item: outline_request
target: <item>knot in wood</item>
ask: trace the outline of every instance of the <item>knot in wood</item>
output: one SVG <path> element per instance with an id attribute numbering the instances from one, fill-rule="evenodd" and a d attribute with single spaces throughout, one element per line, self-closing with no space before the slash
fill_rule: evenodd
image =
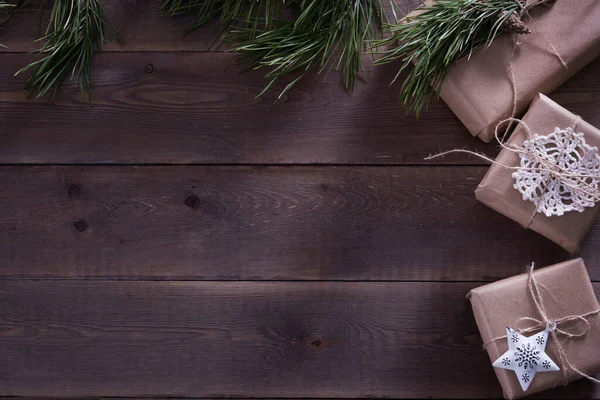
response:
<path id="1" fill-rule="evenodd" d="M 190 195 L 185 199 L 185 203 L 188 207 L 193 208 L 195 208 L 199 206 L 200 204 L 200 200 L 197 196 L 193 195 Z"/>
<path id="2" fill-rule="evenodd" d="M 86 230 L 87 230 L 88 226 L 87 222 L 84 220 L 79 220 L 74 223 L 74 226 L 77 231 L 82 232 Z"/>

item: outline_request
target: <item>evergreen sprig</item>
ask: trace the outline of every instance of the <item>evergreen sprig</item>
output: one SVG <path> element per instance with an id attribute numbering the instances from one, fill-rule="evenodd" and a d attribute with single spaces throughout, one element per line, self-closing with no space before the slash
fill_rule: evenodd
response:
<path id="1" fill-rule="evenodd" d="M 63 79 L 69 76 L 73 80 L 77 80 L 83 90 L 90 93 L 92 81 L 92 59 L 95 54 L 107 40 L 106 33 L 110 31 L 116 32 L 112 26 L 108 23 L 104 9 L 99 0 L 54 0 L 50 16 L 50 21 L 44 36 L 37 41 L 45 42 L 37 52 L 39 57 L 17 72 L 18 74 L 31 69 L 32 73 L 27 81 L 26 90 L 28 96 L 34 95 L 39 98 L 49 93 L 54 97 Z"/>
<path id="2" fill-rule="evenodd" d="M 442 83 L 453 64 L 462 58 L 468 57 L 476 50 L 485 46 L 489 46 L 498 35 L 502 26 L 514 13 L 520 11 L 521 5 L 517 0 L 438 0 L 430 5 L 425 5 L 418 8 L 421 12 L 398 23 L 389 25 L 392 36 L 374 43 L 376 47 L 392 45 L 392 48 L 383 52 L 383 57 L 377 60 L 375 64 L 384 64 L 398 60 L 402 62 L 394 81 L 413 63 L 414 67 L 408 74 L 401 88 L 400 101 L 407 111 L 417 113 L 426 108 L 432 96 L 438 97 Z"/>
<path id="3" fill-rule="evenodd" d="M 242 27 L 234 27 L 226 38 L 235 42 L 234 49 L 243 52 L 249 63 L 247 70 L 269 69 L 265 76 L 271 80 L 258 96 L 262 95 L 280 79 L 293 72 L 298 71 L 302 73 L 285 87 L 278 97 L 283 95 L 313 67 L 317 68 L 317 73 L 327 73 L 333 69 L 341 70 L 343 83 L 347 91 L 353 91 L 358 73 L 362 68 L 361 54 L 368 42 L 376 39 L 380 19 L 383 14 L 379 0 L 302 0 L 297 2 L 300 11 L 295 21 L 279 21 L 270 29 L 262 29 Z"/>

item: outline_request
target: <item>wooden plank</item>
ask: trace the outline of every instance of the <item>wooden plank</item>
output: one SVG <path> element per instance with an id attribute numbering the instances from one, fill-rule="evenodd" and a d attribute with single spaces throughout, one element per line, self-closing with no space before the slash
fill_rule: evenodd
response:
<path id="1" fill-rule="evenodd" d="M 315 282 L 273 283 L 29 281 L 1 281 L 0 285 L 1 335 L 0 394 L 20 396 L 176 396 L 221 397 L 236 396 L 259 397 L 388 397 L 500 398 L 501 392 L 464 295 L 478 283 L 333 283 Z M 599 387 L 574 383 L 569 389 L 587 398 L 600 398 Z"/>
<path id="2" fill-rule="evenodd" d="M 393 65 L 377 68 L 367 67 L 369 82 L 361 82 L 351 97 L 338 86 L 339 74 L 332 74 L 323 85 L 321 77 L 309 76 L 277 103 L 273 103 L 287 82 L 283 82 L 261 99 L 254 99 L 267 82 L 259 72 L 237 76 L 236 54 L 172 53 L 140 53 L 136 54 L 104 54 L 97 59 L 92 103 L 72 84 L 64 85 L 54 104 L 48 105 L 43 101 L 26 101 L 22 91 L 26 77 L 13 78 L 13 74 L 29 57 L 21 54 L 0 54 L 0 118 L 2 125 L 0 132 L 0 163 L 245 163 L 426 164 L 423 158 L 432 153 L 453 148 L 466 148 L 493 155 L 497 153 L 497 145 L 483 143 L 472 137 L 443 102 L 434 102 L 420 120 L 405 115 L 396 101 L 400 85 L 388 86 L 398 67 Z M 600 98 L 600 59 L 558 90 L 554 98 L 593 124 L 600 126 L 600 118 L 593 100 Z M 452 156 L 440 163 L 481 164 L 481 160 L 462 156 Z"/>
<path id="3" fill-rule="evenodd" d="M 194 15 L 180 16 L 173 18 L 163 15 L 161 11 L 162 0 L 101 0 L 107 11 L 108 18 L 119 32 L 121 40 L 120 44 L 115 37 L 103 47 L 103 51 L 149 51 L 153 52 L 194 51 L 224 51 L 230 48 L 229 44 L 219 39 L 224 26 L 216 20 L 184 37 L 182 35 L 189 23 L 194 20 Z M 0 48 L 0 52 L 29 52 L 39 48 L 39 44 L 34 41 L 42 36 L 49 17 L 49 7 L 41 20 L 40 9 L 45 0 L 31 0 L 4 27 L 6 31 L 0 32 L 0 41 L 8 47 Z M 398 0 L 399 17 L 403 11 L 407 11 L 419 4 L 419 0 Z M 390 3 L 385 0 L 384 5 L 392 18 Z"/>
<path id="4" fill-rule="evenodd" d="M 487 281 L 518 274 L 532 261 L 539 265 L 547 265 L 565 260 L 569 256 L 559 246 L 477 202 L 472 194 L 487 169 L 483 167 L 212 167 L 178 166 L 156 167 L 3 167 L 0 173 L 0 278 L 172 279 L 215 280 L 438 280 Z M 595 225 L 581 252 L 595 280 L 600 280 L 600 254 L 596 245 L 600 239 L 600 226 Z"/>
<path id="5" fill-rule="evenodd" d="M 425 156 L 441 148 L 470 146 L 495 151 L 495 146 L 485 146 L 471 136 L 446 106 L 439 101 L 434 104 L 428 119 L 418 123 L 413 116 L 405 116 L 397 102 L 398 87 L 388 87 L 395 72 L 393 67 L 369 68 L 369 83 L 361 82 L 352 97 L 339 88 L 339 74 L 331 74 L 326 83 L 322 83 L 323 77 L 308 77 L 278 103 L 274 103 L 287 81 L 280 84 L 262 99 L 254 99 L 267 82 L 260 73 L 237 75 L 241 67 L 235 54 L 166 53 L 141 53 L 137 54 L 104 54 L 98 58 L 92 103 L 72 84 L 63 86 L 57 99 L 50 107 L 45 101 L 26 101 L 21 91 L 26 78 L 13 78 L 13 74 L 25 60 L 25 55 L 2 55 L 0 61 L 7 67 L 0 72 L 0 120 L 4 123 L 0 135 L 0 162 L 40 163 L 192 163 L 422 163 Z"/>

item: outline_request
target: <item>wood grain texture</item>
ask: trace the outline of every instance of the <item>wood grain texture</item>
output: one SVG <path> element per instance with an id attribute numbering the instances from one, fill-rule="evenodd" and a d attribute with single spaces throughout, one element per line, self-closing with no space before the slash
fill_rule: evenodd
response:
<path id="1" fill-rule="evenodd" d="M 11 163 L 268 163 L 422 163 L 425 156 L 442 148 L 467 146 L 494 152 L 496 148 L 473 138 L 445 105 L 439 102 L 432 104 L 430 118 L 418 123 L 413 116 L 405 116 L 397 101 L 398 87 L 389 88 L 396 67 L 368 68 L 369 81 L 360 83 L 351 97 L 339 87 L 339 75 L 333 72 L 323 84 L 323 77 L 311 76 L 302 81 L 279 102 L 274 103 L 287 81 L 280 84 L 262 98 L 254 99 L 267 83 L 260 73 L 237 75 L 240 67 L 237 54 L 211 53 L 142 53 L 137 54 L 104 54 L 97 58 L 92 102 L 73 84 L 64 85 L 53 104 L 49 105 L 43 101 L 26 101 L 22 93 L 25 77 L 13 78 L 13 72 L 25 61 L 26 55 L 0 55 L 0 62 L 5 66 L 0 73 L 0 120 L 4 123 L 0 135 L 0 162 Z"/>
<path id="2" fill-rule="evenodd" d="M 478 333 L 465 294 L 478 284 L 454 283 L 249 283 L 177 282 L 1 281 L 0 286 L 1 334 L 0 394 L 5 395 L 52 396 L 176 396 L 220 397 L 235 396 L 260 397 L 424 397 L 499 398 L 501 393 Z M 599 388 L 574 383 L 569 390 L 589 398 L 600 398 Z"/>
<path id="3" fill-rule="evenodd" d="M 194 15 L 179 16 L 174 18 L 163 15 L 161 10 L 162 0 L 101 0 L 107 12 L 108 18 L 119 32 L 120 42 L 114 38 L 103 47 L 104 51 L 128 52 L 135 51 L 165 52 L 182 51 L 225 51 L 230 49 L 230 44 L 223 41 L 220 34 L 225 27 L 216 20 L 185 36 L 181 36 L 189 22 L 194 21 Z M 0 32 L 0 40 L 7 48 L 0 47 L 0 52 L 29 52 L 39 48 L 39 44 L 34 41 L 42 36 L 49 17 L 49 6 L 43 18 L 40 19 L 40 9 L 45 0 L 30 0 L 28 4 L 7 23 L 3 26 L 5 30 Z M 401 16 L 403 12 L 409 11 L 419 4 L 419 0 L 397 0 L 397 15 Z M 389 16 L 393 18 L 390 1 L 382 1 Z"/>
<path id="4" fill-rule="evenodd" d="M 361 82 L 351 97 L 338 86 L 339 76 L 332 73 L 324 84 L 321 77 L 311 76 L 300 83 L 278 103 L 274 102 L 285 81 L 259 100 L 253 98 L 267 83 L 259 72 L 238 76 L 237 55 L 228 53 L 139 53 L 135 54 L 103 54 L 96 60 L 93 99 L 91 104 L 73 83 L 63 86 L 54 104 L 49 105 L 42 101 L 26 101 L 22 91 L 26 77 L 13 78 L 13 74 L 26 60 L 27 56 L 20 54 L 0 54 L 0 118 L 2 125 L 0 132 L 0 163 L 245 163 L 426 164 L 423 158 L 432 153 L 453 148 L 467 148 L 495 156 L 498 146 L 484 143 L 472 137 L 443 102 L 434 102 L 420 120 L 404 114 L 397 102 L 398 85 L 389 86 L 397 67 L 393 65 L 377 68 L 368 67 L 369 82 Z M 597 112 L 597 101 L 600 97 L 600 59 L 558 90 L 555 99 L 591 123 L 600 126 L 600 116 Z M 464 156 L 452 156 L 438 162 L 444 164 L 482 164 L 481 160 Z"/>
<path id="5" fill-rule="evenodd" d="M 486 171 L 486 167 L 205 167 L 183 166 L 157 167 L 3 167 L 0 174 L 0 278 L 172 279 L 215 280 L 461 280 L 488 281 L 521 273 L 531 260 L 540 265 L 547 265 L 568 259 L 568 254 L 557 245 L 477 202 L 472 193 Z M 600 227 L 596 224 L 581 251 L 595 280 L 600 280 L 600 262 L 595 245 L 600 239 Z"/>

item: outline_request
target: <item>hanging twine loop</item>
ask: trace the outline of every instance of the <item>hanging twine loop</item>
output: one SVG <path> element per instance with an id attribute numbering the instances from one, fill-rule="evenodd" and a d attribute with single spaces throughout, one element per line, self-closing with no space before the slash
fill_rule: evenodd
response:
<path id="1" fill-rule="evenodd" d="M 555 1 L 556 0 L 515 0 L 520 6 L 520 11 L 511 13 L 511 14 L 502 25 L 500 29 L 505 32 L 521 34 L 527 34 L 532 33 L 522 19 L 531 9 L 541 5 L 546 5 Z M 503 19 L 508 12 L 504 11 L 500 13 L 499 18 Z"/>
<path id="2" fill-rule="evenodd" d="M 600 380 L 593 377 L 580 370 L 572 363 L 568 360 L 567 353 L 563 347 L 564 341 L 583 337 L 588 334 L 591 327 L 589 319 L 600 314 L 600 308 L 581 315 L 571 315 L 557 319 L 552 319 L 548 316 L 543 299 L 542 290 L 546 290 L 549 296 L 552 296 L 551 292 L 543 284 L 539 283 L 533 272 L 534 270 L 534 262 L 528 269 L 527 289 L 534 303 L 536 313 L 540 318 L 530 317 L 522 317 L 518 319 L 515 328 L 520 334 L 526 334 L 545 329 L 548 329 L 553 341 L 565 381 L 565 386 L 568 382 L 568 374 L 570 370 L 581 377 L 600 384 Z M 485 348 L 496 341 L 506 339 L 506 334 L 492 339 L 486 342 L 483 346 Z"/>

